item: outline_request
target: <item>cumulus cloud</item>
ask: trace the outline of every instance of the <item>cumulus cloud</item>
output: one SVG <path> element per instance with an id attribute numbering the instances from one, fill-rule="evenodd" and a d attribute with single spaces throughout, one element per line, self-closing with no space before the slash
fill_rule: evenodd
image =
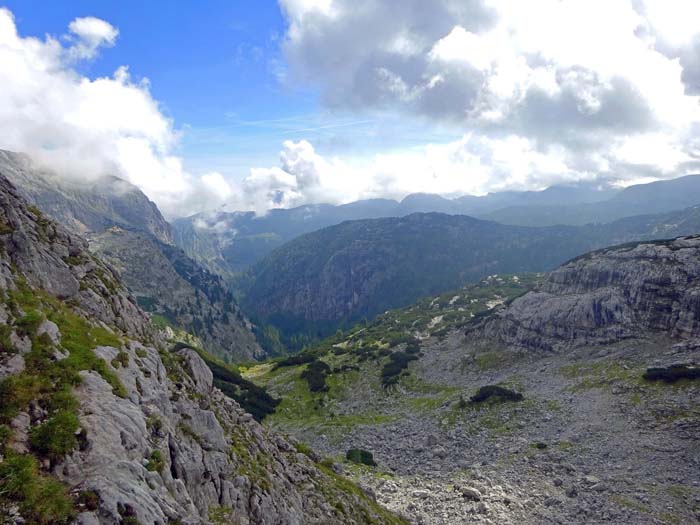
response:
<path id="1" fill-rule="evenodd" d="M 78 61 L 93 58 L 101 47 L 114 45 L 119 31 L 105 21 L 92 17 L 75 19 L 69 26 L 70 34 L 61 39 L 50 37 L 39 39 L 19 35 L 12 13 L 6 9 L 0 9 L 0 120 L 3 124 L 0 148 L 28 153 L 38 162 L 66 176 L 78 179 L 92 179 L 108 174 L 120 176 L 142 189 L 169 216 L 191 213 L 207 206 L 220 206 L 228 195 L 223 189 L 221 177 L 210 174 L 200 178 L 187 173 L 183 167 L 183 160 L 175 154 L 179 136 L 173 124 L 150 94 L 148 81 L 133 81 L 126 66 L 119 68 L 112 76 L 90 79 L 76 72 L 73 65 Z"/>
<path id="2" fill-rule="evenodd" d="M 327 159 L 318 154 L 308 141 L 285 141 L 280 156 L 280 167 L 264 168 L 253 168 L 242 184 L 241 193 L 230 205 L 242 209 L 251 209 L 260 214 L 272 208 L 287 208 L 309 203 L 327 202 L 331 203 L 344 202 L 357 199 L 366 188 L 366 177 L 357 173 L 337 158 Z"/>
<path id="3" fill-rule="evenodd" d="M 75 18 L 69 25 L 69 30 L 72 35 L 66 39 L 73 42 L 73 44 L 68 51 L 75 59 L 89 59 L 95 57 L 98 51 L 101 47 L 110 47 L 115 45 L 119 32 L 117 29 L 104 20 L 93 17 Z"/>
<path id="4" fill-rule="evenodd" d="M 375 0 L 332 0 L 321 3 L 293 0 L 280 0 L 289 25 L 283 47 L 290 66 L 288 81 L 318 86 L 324 101 L 331 108 L 368 111 L 383 110 L 448 125 L 471 136 L 459 147 L 480 156 L 480 167 L 502 184 L 502 164 L 489 165 L 492 151 L 505 151 L 517 144 L 527 144 L 528 155 L 519 155 L 519 145 L 512 153 L 524 163 L 510 168 L 519 173 L 527 166 L 533 183 L 546 179 L 533 156 L 547 156 L 561 169 L 559 178 L 581 179 L 592 175 L 620 179 L 638 176 L 640 171 L 658 177 L 677 176 L 699 168 L 695 129 L 700 121 L 700 27 L 696 23 L 700 10 L 695 0 L 623 0 L 619 1 L 539 0 L 518 3 L 505 0 L 383 2 Z M 473 176 L 465 174 L 462 187 L 467 192 Z"/>

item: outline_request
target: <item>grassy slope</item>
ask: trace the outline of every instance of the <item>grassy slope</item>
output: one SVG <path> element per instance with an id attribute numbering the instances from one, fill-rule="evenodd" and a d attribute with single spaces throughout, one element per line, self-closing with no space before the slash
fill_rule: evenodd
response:
<path id="1" fill-rule="evenodd" d="M 387 312 L 370 324 L 360 324 L 343 334 L 337 334 L 306 350 L 301 354 L 319 359 L 328 364 L 333 372 L 326 377 L 327 391 L 312 393 L 306 380 L 301 377 L 308 364 L 289 366 L 279 366 L 280 360 L 240 368 L 243 376 L 256 384 L 266 387 L 273 395 L 282 399 L 275 413 L 267 418 L 269 426 L 281 430 L 292 430 L 300 427 L 333 437 L 356 425 L 384 423 L 418 411 L 432 411 L 458 398 L 458 389 L 424 382 L 411 373 L 411 364 L 401 373 L 396 384 L 387 389 L 382 386 L 381 371 L 390 360 L 390 354 L 403 351 L 413 338 L 417 338 L 420 346 L 447 336 L 451 331 L 469 326 L 507 302 L 531 289 L 539 278 L 535 274 L 492 278 L 437 297 L 424 299 L 409 307 Z M 372 405 L 372 409 L 357 410 L 349 400 L 363 400 L 358 406 Z M 481 366 L 493 366 L 487 354 Z"/>

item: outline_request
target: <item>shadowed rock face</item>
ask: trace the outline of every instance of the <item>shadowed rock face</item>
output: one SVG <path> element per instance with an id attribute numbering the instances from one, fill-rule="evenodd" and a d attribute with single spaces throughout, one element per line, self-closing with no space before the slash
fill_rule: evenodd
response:
<path id="1" fill-rule="evenodd" d="M 539 289 L 517 299 L 485 328 L 487 334 L 496 335 L 509 345 L 550 350 L 574 344 L 607 343 L 638 335 L 639 331 L 666 332 L 672 337 L 690 337 L 700 335 L 700 237 L 686 237 L 668 241 L 639 244 L 594 252 L 564 265 L 552 272 Z"/>
<path id="2" fill-rule="evenodd" d="M 213 385 L 212 374 L 197 353 L 187 347 L 174 353 L 166 349 L 151 331 L 149 322 L 112 269 L 87 251 L 87 243 L 30 207 L 5 177 L 0 174 L 0 321 L 5 330 L 0 355 L 0 380 L 2 396 L 17 404 L 16 414 L 8 415 L 3 405 L 2 423 L 9 429 L 8 452 L 0 457 L 0 466 L 11 456 L 32 456 L 35 479 L 59 479 L 65 486 L 41 497 L 57 499 L 63 489 L 69 506 L 88 493 L 91 505 L 78 505 L 72 511 L 44 509 L 44 522 L 117 525 L 121 523 L 188 524 L 210 523 L 213 516 L 226 523 L 340 524 L 345 523 L 406 523 L 378 506 L 360 490 L 322 468 L 309 455 L 299 454 L 292 443 L 265 429 Z M 56 410 L 78 417 L 79 441 L 49 462 L 30 440 L 32 431 L 54 418 Z M 79 377 L 60 384 L 65 387 L 62 408 L 51 408 L 52 387 L 26 393 L 31 399 L 16 401 L 14 377 L 22 373 L 25 383 L 62 381 L 63 374 L 51 375 L 45 370 L 74 370 Z M 0 522 L 24 523 L 21 514 L 39 509 L 23 508 L 24 496 L 0 491 Z M 30 307 L 35 315 L 58 316 L 31 329 L 26 324 Z M 96 343 L 96 329 L 111 346 Z M 76 403 L 65 403 L 65 395 L 72 395 Z"/>

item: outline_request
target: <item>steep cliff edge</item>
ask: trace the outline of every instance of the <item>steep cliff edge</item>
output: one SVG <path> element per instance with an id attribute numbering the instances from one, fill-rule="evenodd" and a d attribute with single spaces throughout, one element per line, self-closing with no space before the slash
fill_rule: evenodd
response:
<path id="1" fill-rule="evenodd" d="M 236 523 L 257 524 L 290 523 L 404 523 L 401 519 L 380 508 L 363 492 L 333 472 L 331 463 L 320 463 L 314 454 L 264 429 L 230 399 L 213 386 L 211 371 L 194 351 L 186 348 L 167 350 L 151 329 L 149 322 L 112 269 L 87 251 L 87 244 L 28 205 L 6 178 L 0 176 L 0 521 L 10 523 L 155 524 Z"/>

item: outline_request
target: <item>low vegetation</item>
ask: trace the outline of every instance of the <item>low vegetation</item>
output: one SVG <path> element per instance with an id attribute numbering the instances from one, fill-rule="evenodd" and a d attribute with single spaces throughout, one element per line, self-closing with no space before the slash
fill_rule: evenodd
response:
<path id="1" fill-rule="evenodd" d="M 359 464 L 363 464 L 369 466 L 376 466 L 377 464 L 374 459 L 372 453 L 366 450 L 357 448 L 352 448 L 347 451 L 346 456 L 346 460 L 353 463 Z"/>
<path id="2" fill-rule="evenodd" d="M 12 317 L 0 335 L 3 350 L 9 351 L 9 334 L 11 330 L 30 339 L 32 348 L 25 356 L 25 369 L 20 373 L 7 377 L 0 383 L 0 452 L 5 458 L 0 465 L 0 507 L 6 507 L 8 503 L 16 504 L 28 523 L 45 524 L 60 524 L 70 522 L 73 518 L 75 503 L 61 483 L 42 473 L 39 460 L 48 459 L 51 465 L 58 463 L 79 445 L 81 433 L 77 414 L 78 404 L 72 389 L 82 381 L 79 372 L 89 369 L 98 373 L 111 385 L 115 395 L 126 396 L 126 390 L 108 364 L 93 352 L 97 346 L 122 347 L 122 339 L 106 328 L 92 325 L 88 320 L 74 312 L 63 302 L 43 292 L 34 290 L 22 279 L 18 277 L 15 289 L 6 291 L 3 298 Z M 18 454 L 5 448 L 11 437 L 9 424 L 16 415 L 25 410 L 34 402 L 45 411 L 47 417 L 30 427 L 28 434 L 31 454 Z M 39 328 L 45 320 L 55 323 L 61 333 L 59 345 L 55 344 L 47 333 L 40 333 Z M 66 356 L 56 360 L 57 350 Z"/>
<path id="3" fill-rule="evenodd" d="M 643 378 L 648 381 L 663 381 L 667 383 L 674 383 L 683 379 L 692 380 L 700 379 L 700 367 L 690 364 L 676 364 L 666 367 L 650 368 L 644 373 Z"/>
<path id="4" fill-rule="evenodd" d="M 214 385 L 226 395 L 235 400 L 259 422 L 274 411 L 281 401 L 274 398 L 263 388 L 245 379 L 232 365 L 228 365 L 217 360 L 199 348 L 193 348 L 205 362 L 213 374 Z M 172 352 L 185 348 L 190 348 L 190 344 L 178 343 L 172 348 Z"/>
<path id="5" fill-rule="evenodd" d="M 328 364 L 320 360 L 314 360 L 308 364 L 307 368 L 302 372 L 301 377 L 306 380 L 309 386 L 309 390 L 312 392 L 327 392 L 329 388 L 326 383 L 326 379 L 331 372 L 331 369 Z"/>
<path id="6" fill-rule="evenodd" d="M 507 401 L 522 401 L 524 398 L 522 394 L 501 386 L 495 385 L 488 385 L 480 388 L 476 394 L 470 397 L 470 401 L 473 403 L 482 403 L 488 400 L 496 402 Z"/>
<path id="7" fill-rule="evenodd" d="M 385 388 L 389 387 L 397 383 L 401 374 L 406 370 L 410 362 L 418 359 L 418 356 L 407 351 L 400 351 L 390 354 L 388 363 L 383 366 L 381 373 L 382 383 Z"/>

